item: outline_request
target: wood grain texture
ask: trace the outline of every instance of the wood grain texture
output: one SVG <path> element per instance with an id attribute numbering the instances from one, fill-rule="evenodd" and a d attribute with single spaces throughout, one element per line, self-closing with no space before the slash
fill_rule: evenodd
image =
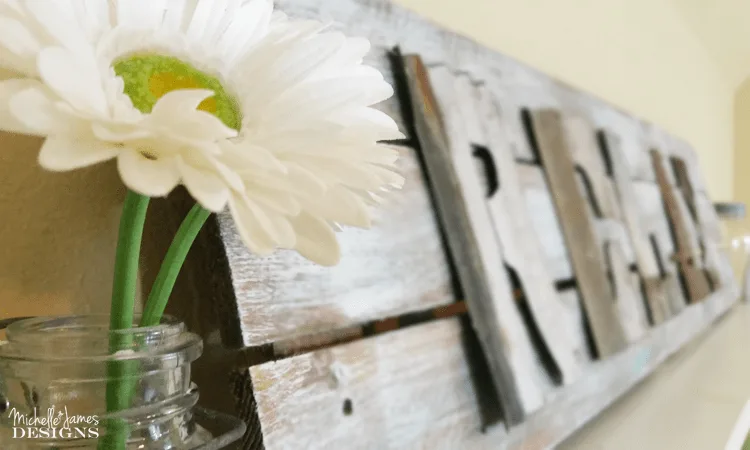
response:
<path id="1" fill-rule="evenodd" d="M 386 202 L 376 213 L 373 228 L 369 230 L 347 229 L 338 235 L 342 251 L 342 262 L 334 268 L 319 267 L 290 251 L 280 251 L 269 257 L 254 256 L 244 247 L 229 215 L 222 215 L 219 220 L 230 266 L 245 346 L 251 346 L 341 328 L 375 319 L 426 309 L 455 301 L 447 261 L 425 183 L 414 150 L 401 146 L 400 171 L 408 180 L 403 190 L 388 197 Z"/>
<path id="2" fill-rule="evenodd" d="M 668 178 L 669 173 L 664 166 L 663 155 L 652 149 L 651 154 L 656 177 L 658 181 L 676 249 L 673 258 L 677 263 L 681 276 L 686 288 L 689 301 L 693 303 L 703 300 L 710 292 L 709 284 L 705 274 L 696 264 L 694 236 L 689 227 L 689 223 L 686 219 L 686 209 L 674 189 L 669 183 Z"/>
<path id="3" fill-rule="evenodd" d="M 534 323 L 525 325 L 537 327 L 545 345 L 560 372 L 563 383 L 571 383 L 581 376 L 588 355 L 585 348 L 580 346 L 580 336 L 584 334 L 582 322 L 563 322 L 559 319 L 565 316 L 565 306 L 555 289 L 554 279 L 547 270 L 545 255 L 532 225 L 531 215 L 524 198 L 524 191 L 511 148 L 508 144 L 507 122 L 514 117 L 506 117 L 500 108 L 498 101 L 487 87 L 476 88 L 464 82 L 458 85 L 464 88 L 457 93 L 463 98 L 475 99 L 474 106 L 464 115 L 480 127 L 475 143 L 485 145 L 491 159 L 484 162 L 492 167 L 484 168 L 495 174 L 498 188 L 486 198 L 492 224 L 501 245 L 503 260 L 516 274 Z"/>
<path id="4" fill-rule="evenodd" d="M 453 450 L 457 449 L 518 450 L 550 450 L 650 373 L 664 360 L 704 330 L 734 302 L 727 290 L 711 295 L 706 302 L 690 306 L 679 316 L 655 328 L 646 338 L 619 354 L 590 366 L 587 377 L 547 395 L 545 408 L 532 415 L 522 424 L 507 431 L 502 425 L 491 426 L 484 434 L 476 397 L 484 394 L 475 390 L 464 350 L 460 325 L 456 319 L 443 320 L 332 348 L 322 350 L 250 368 L 266 450 L 303 449 Z"/>
<path id="5" fill-rule="evenodd" d="M 417 133 L 446 235 L 473 323 L 488 360 L 506 419 L 511 424 L 520 423 L 526 415 L 542 405 L 542 394 L 539 384 L 535 379 L 540 372 L 535 369 L 535 354 L 530 338 L 512 298 L 512 291 L 504 266 L 499 245 L 486 205 L 481 183 L 476 173 L 466 118 L 467 109 L 471 108 L 465 96 L 458 96 L 456 90 L 456 77 L 445 68 L 437 67 L 428 72 L 418 56 L 406 56 L 405 61 Z"/>
<path id="6" fill-rule="evenodd" d="M 656 260 L 659 266 L 659 277 L 645 279 L 646 289 L 663 290 L 669 307 L 667 318 L 680 313 L 687 303 L 686 299 L 679 282 L 679 275 L 676 262 L 672 259 L 675 249 L 669 225 L 666 218 L 659 186 L 651 182 L 635 181 L 632 184 L 640 209 L 640 217 L 643 231 L 648 235 L 652 245 L 652 250 L 657 255 Z"/>
<path id="7" fill-rule="evenodd" d="M 517 62 L 439 28 L 385 0 L 277 0 L 277 7 L 292 15 L 334 22 L 333 28 L 354 36 L 367 36 L 374 46 L 368 62 L 384 70 L 387 80 L 393 77 L 386 52 L 398 44 L 404 53 L 420 54 L 428 65 L 459 69 L 470 79 L 492 91 L 508 120 L 508 146 L 518 161 L 539 162 L 525 135 L 521 116 L 524 109 L 554 108 L 582 115 L 598 129 L 605 129 L 620 137 L 623 157 L 641 213 L 636 218 L 646 236 L 656 238 L 658 282 L 666 283 L 671 314 L 680 314 L 655 328 L 633 347 L 596 364 L 583 357 L 585 376 L 565 388 L 553 389 L 538 361 L 529 363 L 536 373 L 529 385 L 541 395 L 544 406 L 508 432 L 499 425 L 482 434 L 481 401 L 492 395 L 471 379 L 476 367 L 469 362 L 461 337 L 463 331 L 455 319 L 441 321 L 252 367 L 251 376 L 239 378 L 240 410 L 253 417 L 257 407 L 262 430 L 256 429 L 246 448 L 259 449 L 258 431 L 263 431 L 266 449 L 328 448 L 409 449 L 549 449 L 597 414 L 722 313 L 736 298 L 730 270 L 720 271 L 729 281 L 704 303 L 686 307 L 676 280 L 677 269 L 670 257 L 674 252 L 648 151 L 658 147 L 666 157 L 678 154 L 689 165 L 701 222 L 698 231 L 718 242 L 718 221 L 714 221 L 694 154 L 685 143 L 591 96 L 571 88 Z M 340 234 L 345 258 L 337 269 L 319 269 L 288 252 L 258 259 L 244 250 L 227 215 L 219 217 L 213 237 L 227 266 L 212 274 L 231 294 L 222 305 L 222 341 L 228 345 L 303 342 L 309 334 L 332 333 L 367 321 L 447 304 L 455 300 L 447 259 L 430 198 L 414 149 L 403 148 L 402 169 L 407 179 L 407 190 L 378 213 L 380 222 L 373 231 L 347 230 Z M 555 280 L 571 279 L 573 272 L 546 182 L 524 184 L 539 174 L 537 167 L 517 166 L 533 228 L 543 248 L 547 270 Z M 583 323 L 580 295 L 575 289 L 560 294 L 566 323 Z M 396 98 L 378 106 L 393 116 L 406 132 L 410 132 Z M 707 246 L 706 265 L 726 266 L 727 259 L 718 251 L 710 253 Z M 576 348 L 587 348 L 584 334 L 573 332 Z M 612 227 L 595 227 L 596 233 L 611 233 Z M 626 248 L 612 257 L 629 259 Z M 619 271 L 612 274 L 618 281 L 629 275 Z"/>
<path id="8" fill-rule="evenodd" d="M 519 178 L 519 182 L 523 189 L 524 199 L 531 218 L 531 225 L 544 253 L 544 263 L 551 277 L 556 281 L 573 279 L 573 271 L 560 224 L 556 214 L 555 206 L 546 181 L 543 170 L 540 166 L 522 164 L 515 167 Z"/>
<path id="9" fill-rule="evenodd" d="M 615 302 L 607 282 L 607 274 L 593 225 L 589 217 L 584 212 L 587 206 L 576 183 L 574 165 L 567 136 L 560 113 L 554 110 L 538 110 L 531 113 L 534 133 L 538 143 L 537 145 L 550 186 L 573 267 L 596 348 L 599 356 L 605 358 L 621 351 L 626 347 L 627 341 Z"/>
<path id="10" fill-rule="evenodd" d="M 645 231 L 641 223 L 640 210 L 640 201 L 636 197 L 630 170 L 622 149 L 622 139 L 608 130 L 603 130 L 601 137 L 605 146 L 622 213 L 634 250 L 639 275 L 644 286 L 644 291 L 649 310 L 651 321 L 656 324 L 661 323 L 671 316 L 671 311 L 666 284 L 662 279 L 662 274 L 660 268 L 661 261 L 657 259 L 659 255 L 655 253 L 649 236 Z"/>
<path id="11" fill-rule="evenodd" d="M 645 334 L 649 326 L 639 283 L 634 283 L 629 274 L 631 264 L 636 262 L 631 238 L 626 229 L 622 207 L 617 195 L 615 182 L 608 172 L 609 161 L 605 159 L 605 149 L 600 147 L 596 130 L 590 122 L 578 115 L 568 115 L 563 122 L 572 156 L 587 187 L 582 194 L 589 196 L 589 203 L 597 207 L 594 214 L 589 207 L 589 217 L 596 229 L 597 238 L 609 278 L 612 292 L 628 342 L 636 342 Z"/>

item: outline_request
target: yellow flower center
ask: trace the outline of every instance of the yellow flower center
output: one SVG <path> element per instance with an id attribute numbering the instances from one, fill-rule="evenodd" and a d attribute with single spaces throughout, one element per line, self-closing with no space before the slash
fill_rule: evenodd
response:
<path id="1" fill-rule="evenodd" d="M 181 89 L 207 89 L 214 92 L 214 96 L 206 99 L 199 105 L 198 109 L 214 115 L 222 121 L 226 126 L 239 131 L 242 119 L 239 107 L 234 98 L 228 94 L 217 78 L 207 74 L 176 58 L 168 56 L 147 54 L 145 55 L 134 55 L 115 62 L 113 66 L 115 73 L 124 80 L 124 91 L 130 98 L 134 106 L 143 113 L 150 113 L 157 102 L 161 97 L 170 92 Z"/>

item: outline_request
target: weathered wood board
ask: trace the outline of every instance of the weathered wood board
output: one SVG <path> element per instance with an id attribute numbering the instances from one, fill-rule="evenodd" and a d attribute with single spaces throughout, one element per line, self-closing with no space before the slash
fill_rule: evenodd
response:
<path id="1" fill-rule="evenodd" d="M 569 115 L 564 118 L 563 126 L 569 141 L 569 147 L 581 178 L 585 179 L 583 190 L 589 199 L 589 205 L 595 206 L 596 211 L 589 210 L 589 218 L 596 228 L 596 236 L 610 281 L 612 294 L 615 299 L 619 316 L 627 342 L 632 343 L 642 338 L 649 327 L 649 323 L 640 286 L 630 275 L 630 267 L 635 261 L 633 245 L 633 236 L 628 232 L 624 217 L 624 209 L 616 194 L 616 184 L 613 166 L 606 148 L 599 138 L 599 133 L 588 120 L 576 115 Z"/>
<path id="2" fill-rule="evenodd" d="M 536 110 L 531 113 L 532 125 L 543 166 L 552 190 L 558 216 L 560 220 L 578 283 L 595 346 L 599 356 L 606 357 L 619 352 L 627 346 L 627 339 L 621 322 L 612 290 L 607 285 L 606 265 L 599 248 L 599 243 L 592 223 L 586 212 L 585 200 L 576 182 L 575 169 L 562 118 L 559 112 L 552 110 Z"/>
<path id="3" fill-rule="evenodd" d="M 640 203 L 636 197 L 631 174 L 622 150 L 622 141 L 619 136 L 612 134 L 609 130 L 601 133 L 600 137 L 609 162 L 612 177 L 616 186 L 616 190 L 624 219 L 634 248 L 638 272 L 640 276 L 640 281 L 643 285 L 643 294 L 648 305 L 648 313 L 651 323 L 660 324 L 672 315 L 669 299 L 669 295 L 677 295 L 676 291 L 670 293 L 667 286 L 671 286 L 673 290 L 677 287 L 676 282 L 673 277 L 671 283 L 667 283 L 666 275 L 661 272 L 661 255 L 655 251 L 651 238 L 644 230 L 640 213 Z"/>
<path id="4" fill-rule="evenodd" d="M 663 155 L 656 150 L 650 150 L 655 173 L 660 189 L 676 248 L 672 258 L 676 262 L 686 289 L 688 300 L 692 303 L 698 302 L 707 297 L 711 290 L 706 275 L 697 267 L 694 240 L 694 229 L 689 228 L 686 213 L 686 208 L 682 206 L 678 196 L 668 179 L 668 173 L 664 166 Z"/>
<path id="5" fill-rule="evenodd" d="M 213 322 L 205 334 L 208 362 L 224 369 L 236 355 L 219 347 L 242 347 L 240 376 L 236 377 L 237 409 L 250 424 L 244 449 L 344 448 L 349 449 L 550 449 L 589 420 L 730 307 L 737 295 L 727 259 L 719 249 L 720 231 L 696 159 L 688 145 L 657 128 L 499 54 L 436 27 L 384 0 L 277 0 L 277 7 L 292 15 L 334 22 L 333 28 L 370 38 L 374 48 L 367 60 L 398 85 L 399 95 L 378 107 L 394 117 L 408 136 L 400 145 L 402 173 L 408 178 L 404 192 L 393 194 L 378 212 L 373 231 L 345 230 L 339 234 L 344 256 L 338 268 L 319 268 L 286 251 L 261 259 L 245 251 L 228 216 L 221 215 L 203 235 L 206 252 L 193 255 L 195 269 L 183 283 L 210 286 L 199 290 L 203 299 L 212 294 Z M 630 299 L 611 308 L 621 327 L 622 351 L 594 360 L 587 328 L 591 325 L 571 247 L 557 212 L 554 187 L 546 179 L 538 153 L 529 139 L 527 117 L 545 108 L 564 116 L 561 133 L 574 140 L 571 162 L 581 168 L 571 183 L 584 199 L 580 212 L 589 222 L 593 253 L 601 261 L 604 296 Z M 446 193 L 435 190 L 435 167 L 427 164 L 426 147 L 415 131 L 415 112 L 428 116 L 404 94 L 403 72 L 390 64 L 389 52 L 396 46 L 423 59 L 431 74 L 440 73 L 444 81 L 435 93 L 435 105 L 457 105 L 442 117 L 433 117 L 450 135 L 433 134 L 467 181 L 469 173 L 476 177 L 469 194 L 484 198 L 484 210 L 473 206 L 471 217 L 484 219 L 479 259 L 501 277 L 489 281 L 494 290 L 465 289 L 480 268 L 459 258 L 446 221 Z M 685 161 L 693 193 L 687 197 L 679 175 L 667 169 L 666 181 L 677 196 L 677 208 L 689 215 L 693 198 L 697 217 L 686 224 L 690 250 L 701 268 L 715 272 L 721 287 L 703 302 L 688 306 L 679 284 L 673 239 L 649 151 L 655 149 L 668 161 L 675 156 Z M 470 305 L 471 327 L 456 318 L 434 321 L 364 339 L 362 329 L 440 307 L 447 309 L 461 299 Z M 606 136 L 609 159 L 602 159 L 596 133 Z M 486 403 L 503 399 L 502 422 Z M 202 384 L 216 383 L 207 366 Z M 581 118 L 577 131 L 571 131 L 570 117 Z M 654 326 L 643 321 L 645 301 Z M 204 310 L 195 308 L 190 314 L 200 321 Z M 486 161 L 477 167 L 476 148 Z M 615 157 L 610 137 L 619 144 Z M 340 345 L 342 336 L 356 341 Z M 550 359 L 561 377 L 556 381 Z"/>
<path id="6" fill-rule="evenodd" d="M 428 73 L 417 56 L 406 58 L 418 135 L 451 247 L 459 268 L 458 272 L 480 337 L 501 333 L 501 343 L 483 342 L 492 368 L 502 362 L 502 371 L 510 371 L 511 384 L 506 373 L 495 381 L 502 396 L 516 391 L 525 413 L 533 412 L 540 404 L 539 384 L 546 384 L 538 375 L 537 353 L 548 353 L 551 367 L 547 369 L 549 375 L 566 383 L 574 381 L 580 374 L 586 349 L 575 346 L 575 334 L 583 334 L 582 325 L 559 322 L 565 308 L 554 289 L 554 281 L 546 272 L 543 254 L 531 224 L 516 166 L 501 129 L 505 121 L 501 119 L 491 92 L 474 87 L 468 78 L 454 75 L 444 68 L 435 68 Z M 515 277 L 523 294 L 520 300 L 531 315 L 523 319 L 516 309 L 506 271 Z M 486 311 L 504 311 L 494 322 Z M 532 333 L 540 336 L 535 349 L 532 345 Z M 481 175 L 475 166 L 477 157 L 482 161 Z M 516 420 L 506 416 L 506 420 L 512 424 Z M 503 357 L 501 362 L 491 360 Z"/>
<path id="7" fill-rule="evenodd" d="M 528 333 L 514 304 L 511 287 L 504 265 L 501 248 L 485 200 L 485 195 L 473 161 L 470 136 L 472 123 L 467 116 L 467 106 L 462 104 L 465 99 L 456 89 L 458 80 L 447 70 L 440 68 L 429 73 L 419 57 L 406 57 L 405 61 L 417 133 L 440 213 L 464 293 L 481 343 L 487 356 L 506 419 L 511 424 L 521 423 L 526 415 L 540 407 L 543 400 L 539 383 L 534 380 L 538 372 L 534 368 L 536 358 Z"/>
<path id="8" fill-rule="evenodd" d="M 473 88 L 463 97 L 477 100 L 467 115 L 483 129 L 483 134 L 476 137 L 476 144 L 482 144 L 490 156 L 485 169 L 496 174 L 496 190 L 488 196 L 487 203 L 496 234 L 502 246 L 505 263 L 515 274 L 530 312 L 528 327 L 536 327 L 543 340 L 564 384 L 568 384 L 578 379 L 589 356 L 585 346 L 580 345 L 582 332 L 582 322 L 561 322 L 560 318 L 565 316 L 566 306 L 555 288 L 555 279 L 547 270 L 547 258 L 532 225 L 531 212 L 528 207 L 513 153 L 508 145 L 508 121 L 492 92 L 485 87 Z"/>
<path id="9" fill-rule="evenodd" d="M 264 258 L 251 255 L 243 246 L 229 216 L 219 217 L 232 275 L 232 281 L 243 331 L 243 344 L 252 346 L 344 327 L 380 318 L 426 309 L 453 301 L 452 283 L 445 254 L 422 173 L 413 149 L 401 147 L 400 171 L 408 180 L 402 191 L 387 198 L 385 206 L 378 211 L 373 229 L 367 230 L 348 229 L 338 235 L 343 254 L 341 263 L 333 269 L 321 268 L 286 250 Z M 410 233 L 403 232 L 406 225 Z"/>
<path id="10" fill-rule="evenodd" d="M 289 449 L 404 449 L 454 450 L 458 449 L 517 450 L 550 450 L 650 373 L 663 361 L 708 326 L 734 303 L 733 298 L 723 292 L 714 294 L 705 301 L 688 307 L 677 317 L 653 329 L 646 338 L 613 357 L 591 366 L 586 377 L 547 396 L 545 408 L 529 417 L 523 424 L 508 431 L 498 423 L 481 433 L 483 424 L 476 398 L 484 394 L 476 390 L 462 343 L 462 333 L 458 320 L 451 319 L 402 330 L 389 334 L 254 367 L 251 371 L 266 450 Z"/>

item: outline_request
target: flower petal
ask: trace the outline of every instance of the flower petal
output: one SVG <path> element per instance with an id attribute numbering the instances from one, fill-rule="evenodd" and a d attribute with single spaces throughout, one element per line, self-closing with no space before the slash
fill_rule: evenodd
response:
<path id="1" fill-rule="evenodd" d="M 182 89 L 172 91 L 162 96 L 154 106 L 153 110 L 146 118 L 146 122 L 152 127 L 189 140 L 213 141 L 235 137 L 238 132 L 223 124 L 223 122 L 214 115 L 196 109 L 205 99 L 214 96 L 214 91 L 203 89 Z"/>
<path id="2" fill-rule="evenodd" d="M 275 250 L 275 244 L 271 238 L 259 224 L 256 217 L 247 205 L 245 199 L 238 195 L 231 195 L 229 202 L 229 208 L 241 238 L 247 247 L 254 253 L 261 255 L 269 255 Z"/>
<path id="3" fill-rule="evenodd" d="M 264 187 L 259 189 L 252 189 L 248 191 L 248 196 L 263 207 L 275 211 L 280 214 L 288 216 L 297 216 L 301 211 L 301 206 L 299 201 L 291 194 L 284 192 L 280 192 L 268 189 Z"/>
<path id="4" fill-rule="evenodd" d="M 29 13 L 41 26 L 47 35 L 51 36 L 56 41 L 54 45 L 59 45 L 71 49 L 84 48 L 89 46 L 87 35 L 86 23 L 79 23 L 74 13 L 75 9 L 70 0 L 58 0 L 52 2 L 28 1 L 23 3 Z"/>
<path id="5" fill-rule="evenodd" d="M 103 123 L 94 123 L 92 126 L 92 130 L 95 136 L 103 141 L 114 142 L 123 142 L 144 139 L 152 136 L 152 132 L 140 128 L 135 125 L 131 124 Z"/>
<path id="6" fill-rule="evenodd" d="M 40 42 L 27 27 L 17 20 L 12 19 L 0 16 L 0 66 L 32 76 L 37 75 L 36 61 L 36 57 L 41 47 Z"/>
<path id="7" fill-rule="evenodd" d="M 216 174 L 201 170 L 186 163 L 181 158 L 178 162 L 178 166 L 182 179 L 183 183 L 193 198 L 205 208 L 213 212 L 221 212 L 226 206 L 229 199 L 230 192 L 226 183 Z"/>
<path id="8" fill-rule="evenodd" d="M 289 163 L 287 166 L 288 172 L 286 176 L 279 176 L 278 174 L 262 172 L 256 173 L 250 178 L 245 178 L 246 183 L 255 185 L 261 188 L 273 189 L 279 191 L 291 193 L 300 196 L 316 196 L 323 195 L 327 188 L 327 184 L 316 174 L 294 163 Z"/>
<path id="9" fill-rule="evenodd" d="M 293 229 L 291 225 L 284 216 L 279 214 L 272 210 L 263 208 L 250 198 L 246 198 L 245 203 L 248 208 L 256 219 L 258 224 L 271 239 L 277 247 L 288 248 L 292 248 L 296 242 L 296 237 Z"/>
<path id="10" fill-rule="evenodd" d="M 154 197 L 163 197 L 167 195 L 179 184 L 180 175 L 175 158 L 162 158 L 155 160 L 148 159 L 138 151 L 134 149 L 127 149 L 120 153 L 118 159 L 118 170 L 123 181 L 130 189 L 143 195 Z"/>
<path id="11" fill-rule="evenodd" d="M 234 15 L 233 19 L 229 24 L 217 45 L 219 51 L 223 53 L 227 61 L 232 61 L 246 50 L 266 34 L 269 27 L 273 9 L 273 4 L 266 0 L 250 0 L 244 4 L 240 10 Z"/>
<path id="12" fill-rule="evenodd" d="M 323 196 L 319 198 L 313 199 L 305 203 L 304 207 L 306 211 L 314 215 L 339 224 L 363 228 L 370 228 L 372 224 L 369 209 L 363 200 L 344 187 L 338 186 L 331 189 Z"/>
<path id="13" fill-rule="evenodd" d="M 340 124 L 345 127 L 344 135 L 351 136 L 355 136 L 361 139 L 370 139 L 374 141 L 402 139 L 406 137 L 399 129 L 394 119 L 385 113 L 370 107 L 359 107 L 352 109 L 345 109 L 333 114 L 330 118 L 333 121 Z"/>
<path id="14" fill-rule="evenodd" d="M 43 84 L 38 82 L 31 87 L 16 94 L 9 100 L 9 109 L 19 122 L 26 126 L 26 134 L 51 135 L 59 134 L 74 135 L 81 132 L 86 133 L 86 121 L 67 113 L 56 106 L 54 95 Z"/>
<path id="15" fill-rule="evenodd" d="M 167 5 L 167 0 L 121 0 L 117 2 L 117 21 L 118 25 L 124 25 L 132 29 L 142 29 L 155 30 L 159 28 L 162 23 Z"/>
<path id="16" fill-rule="evenodd" d="M 0 81 L 0 130 L 25 134 L 35 134 L 32 130 L 12 112 L 10 103 L 12 98 L 18 94 L 28 89 L 40 88 L 42 85 L 38 80 L 26 79 L 9 79 L 11 80 Z"/>
<path id="17" fill-rule="evenodd" d="M 33 61 L 42 46 L 40 42 L 26 26 L 17 20 L 11 19 L 6 17 L 0 16 L 0 44 L 8 50 L 17 55 L 26 57 Z"/>
<path id="18" fill-rule="evenodd" d="M 286 129 L 316 118 L 329 117 L 344 108 L 355 106 L 368 106 L 373 105 L 389 98 L 393 95 L 393 88 L 383 80 L 372 77 L 335 77 L 308 82 L 287 90 L 271 104 L 264 113 L 264 120 L 279 124 L 281 129 Z"/>
<path id="19" fill-rule="evenodd" d="M 39 53 L 38 64 L 40 76 L 46 84 L 67 102 L 80 111 L 99 117 L 107 117 L 108 113 L 107 101 L 103 89 L 99 70 L 93 58 L 93 53 L 87 56 L 83 53 L 77 53 L 61 47 L 50 47 L 44 49 Z"/>
<path id="20" fill-rule="evenodd" d="M 237 168 L 238 173 L 253 172 L 260 170 L 287 173 L 287 167 L 269 151 L 262 147 L 253 144 L 249 142 L 231 142 L 228 141 L 219 143 L 222 150 L 221 160 L 230 166 Z"/>
<path id="21" fill-rule="evenodd" d="M 48 170 L 55 171 L 66 171 L 85 167 L 106 161 L 115 157 L 122 151 L 121 147 L 94 140 L 83 140 L 68 136 L 55 136 L 47 138 L 41 149 L 39 156 L 39 162 L 42 167 Z"/>
<path id="22" fill-rule="evenodd" d="M 297 240 L 295 248 L 302 256 L 318 264 L 325 266 L 335 266 L 341 259 L 340 249 L 334 232 L 330 225 L 323 220 L 303 212 L 299 216 L 289 219 L 297 235 Z"/>
<path id="23" fill-rule="evenodd" d="M 163 22 L 163 28 L 165 31 L 175 33 L 186 29 L 186 24 L 189 24 L 189 19 L 196 4 L 195 0 L 172 0 L 164 15 Z"/>

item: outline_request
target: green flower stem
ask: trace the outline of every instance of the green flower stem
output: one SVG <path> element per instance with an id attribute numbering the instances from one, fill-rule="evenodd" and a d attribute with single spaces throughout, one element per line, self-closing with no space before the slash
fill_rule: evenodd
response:
<path id="1" fill-rule="evenodd" d="M 115 333 L 119 330 L 127 330 L 133 327 L 134 313 L 140 250 L 145 220 L 150 198 L 129 191 L 126 197 L 121 218 L 115 263 L 110 319 L 110 329 L 112 333 L 110 341 L 110 353 L 129 348 L 132 344 L 132 336 L 126 333 Z M 128 382 L 123 382 L 133 370 L 131 361 L 110 361 L 107 368 L 106 407 L 108 414 L 127 408 L 130 400 L 128 393 Z M 127 435 L 127 426 L 123 421 L 111 419 L 107 425 L 107 434 L 100 443 L 100 448 L 108 449 L 125 449 Z"/>
<path id="2" fill-rule="evenodd" d="M 196 204 L 187 215 L 180 227 L 166 255 L 144 308 L 140 326 L 145 327 L 159 325 L 177 278 L 189 251 L 199 232 L 211 214 L 211 212 Z"/>
<path id="3" fill-rule="evenodd" d="M 140 325 L 142 327 L 156 326 L 160 323 L 167 303 L 178 275 L 188 253 L 198 233 L 211 213 L 200 206 L 196 204 L 187 215 L 180 227 L 166 255 L 145 306 Z M 119 380 L 113 384 L 112 398 L 117 400 L 113 405 L 120 409 L 128 407 L 136 388 L 138 380 L 135 374 L 136 368 L 133 361 L 119 361 L 112 365 L 109 375 L 111 379 Z M 118 420 L 110 420 L 107 424 L 107 434 L 99 445 L 99 450 L 124 450 L 128 433 L 127 424 Z M 129 340 L 118 344 L 125 344 L 129 347 L 132 343 L 132 336 L 127 336 Z M 109 405 L 110 393 L 108 384 L 107 398 L 109 412 Z M 130 321 L 132 327 L 132 313 Z M 120 346 L 120 349 L 128 347 Z"/>

